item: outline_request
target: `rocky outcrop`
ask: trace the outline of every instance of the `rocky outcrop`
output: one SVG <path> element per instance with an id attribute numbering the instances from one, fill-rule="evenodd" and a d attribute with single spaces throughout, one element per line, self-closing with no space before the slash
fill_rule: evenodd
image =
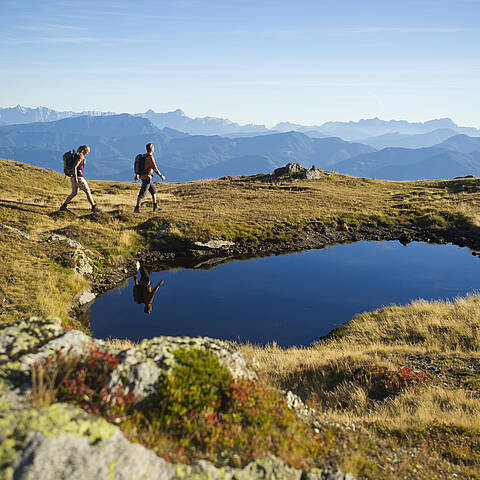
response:
<path id="1" fill-rule="evenodd" d="M 81 306 L 85 305 L 93 301 L 96 297 L 95 293 L 92 292 L 87 290 L 87 291 L 82 292 L 78 299 L 78 304 Z"/>
<path id="2" fill-rule="evenodd" d="M 322 178 L 326 173 L 321 169 L 319 169 L 312 165 L 311 169 L 307 169 L 298 163 L 290 163 L 285 166 L 275 169 L 271 174 L 267 175 L 268 179 L 272 179 L 276 180 L 296 178 L 301 179 L 317 180 Z"/>
<path id="3" fill-rule="evenodd" d="M 92 274 L 94 270 L 93 265 L 87 254 L 92 252 L 86 249 L 78 242 L 57 234 L 52 234 L 45 240 L 49 243 L 56 242 L 61 242 L 70 247 L 67 254 L 69 257 L 68 262 L 74 269 L 78 273 L 83 276 Z"/>
<path id="4" fill-rule="evenodd" d="M 216 467 L 209 462 L 202 460 L 194 462 L 190 465 L 169 463 L 141 445 L 128 441 L 118 428 L 101 419 L 87 414 L 78 407 L 65 404 L 55 404 L 45 408 L 20 410 L 3 402 L 0 406 L 0 429 L 7 439 L 2 438 L 2 452 L 0 456 L 0 480 L 82 480 L 86 479 L 107 480 L 134 480 L 147 479 L 151 480 L 210 479 L 242 480 L 261 479 L 296 480 L 304 479 L 313 480 L 352 480 L 353 476 L 336 471 L 316 469 L 306 472 L 286 466 L 283 462 L 274 456 L 260 458 L 246 465 L 243 469 L 227 467 Z"/>
<path id="5" fill-rule="evenodd" d="M 241 354 L 226 342 L 205 337 L 194 338 L 186 337 L 159 337 L 142 341 L 137 347 L 115 352 L 121 361 L 111 375 L 109 387 L 114 388 L 121 385 L 134 394 L 138 403 L 150 395 L 161 374 L 167 374 L 175 364 L 174 351 L 180 347 L 190 349 L 207 349 L 216 355 L 222 364 L 226 366 L 234 378 L 256 378 L 256 373 L 248 368 Z M 103 341 L 92 338 L 77 330 L 65 331 L 57 318 L 41 318 L 33 317 L 28 320 L 13 323 L 0 331 L 0 379 L 19 385 L 28 381 L 33 365 L 42 361 L 58 350 L 85 357 L 93 346 L 103 351 L 108 349 Z"/>
<path id="6" fill-rule="evenodd" d="M 284 167 L 276 168 L 272 174 L 271 174 L 274 178 L 289 177 L 300 175 L 304 173 L 305 169 L 301 164 L 297 163 L 289 163 Z"/>
<path id="7" fill-rule="evenodd" d="M 204 337 L 195 338 L 185 337 L 159 337 L 151 339 L 144 340 L 136 347 L 120 352 L 121 363 L 113 373 L 109 386 L 112 390 L 122 385 L 134 394 L 137 402 L 144 400 L 153 392 L 154 386 L 161 374 L 168 373 L 175 363 L 173 352 L 180 347 L 191 349 L 195 348 L 208 349 L 218 357 L 221 363 L 227 367 L 234 378 L 256 378 L 256 373 L 248 368 L 241 354 L 225 342 Z"/>
<path id="8" fill-rule="evenodd" d="M 218 239 L 213 239 L 206 242 L 194 242 L 194 245 L 201 248 L 212 249 L 222 249 L 234 246 L 235 242 Z"/>
<path id="9" fill-rule="evenodd" d="M 311 168 L 306 170 L 301 174 L 301 178 L 304 178 L 310 180 L 317 180 L 321 179 L 324 175 L 324 171 L 321 169 L 316 168 L 313 164 Z"/>
<path id="10" fill-rule="evenodd" d="M 101 418 L 88 414 L 77 406 L 58 403 L 42 408 L 32 408 L 27 398 L 32 367 L 60 351 L 84 357 L 93 346 L 98 350 L 109 350 L 105 342 L 92 338 L 77 330 L 65 330 L 57 318 L 34 318 L 16 322 L 0 329 L 0 480 L 32 480 L 83 479 L 87 478 L 129 480 L 144 479 L 228 479 L 232 480 L 271 479 L 350 480 L 351 476 L 335 471 L 315 469 L 307 473 L 287 466 L 278 458 L 269 456 L 255 460 L 243 468 L 217 467 L 207 461 L 199 460 L 190 465 L 169 463 L 141 445 L 128 441 L 117 427 Z M 152 394 L 160 375 L 168 375 L 176 361 L 173 352 L 178 349 L 207 349 L 215 354 L 221 363 L 228 368 L 234 378 L 256 378 L 256 373 L 247 366 L 241 354 L 227 342 L 207 338 L 173 337 L 159 337 L 143 341 L 133 348 L 113 351 L 121 361 L 110 376 L 108 385 L 113 388 L 119 386 L 135 394 L 135 402 L 140 402 Z M 310 413 L 298 398 L 289 393 L 288 400 L 290 407 L 306 417 Z"/>

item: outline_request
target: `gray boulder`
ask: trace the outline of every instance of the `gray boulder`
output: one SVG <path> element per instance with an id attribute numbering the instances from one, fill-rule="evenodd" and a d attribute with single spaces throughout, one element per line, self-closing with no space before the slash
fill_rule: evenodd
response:
<path id="1" fill-rule="evenodd" d="M 94 267 L 86 253 L 92 254 L 92 252 L 84 248 L 82 244 L 78 242 L 63 236 L 56 234 L 52 234 L 45 240 L 49 243 L 56 242 L 61 242 L 65 244 L 72 249 L 68 254 L 70 258 L 69 262 L 73 267 L 76 272 L 83 276 L 93 273 Z"/>
<path id="2" fill-rule="evenodd" d="M 316 168 L 313 164 L 311 168 L 311 169 L 306 170 L 301 174 L 301 178 L 302 178 L 310 180 L 316 180 L 321 179 L 324 173 L 323 170 Z"/>
<path id="3" fill-rule="evenodd" d="M 306 169 L 301 164 L 297 163 L 289 163 L 284 167 L 282 167 L 275 169 L 272 175 L 276 178 L 285 177 L 299 176 L 303 174 Z"/>

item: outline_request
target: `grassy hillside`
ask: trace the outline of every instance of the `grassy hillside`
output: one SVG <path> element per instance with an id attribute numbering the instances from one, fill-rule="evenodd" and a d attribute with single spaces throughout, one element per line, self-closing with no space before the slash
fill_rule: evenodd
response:
<path id="1" fill-rule="evenodd" d="M 82 192 L 73 202 L 70 213 L 56 211 L 69 192 L 69 181 L 57 173 L 0 159 L 0 256 L 1 322 L 34 314 L 61 316 L 65 325 L 77 325 L 74 313 L 75 297 L 99 276 L 124 267 L 125 259 L 133 259 L 142 248 L 159 251 L 183 251 L 195 240 L 228 239 L 250 252 L 298 248 L 306 237 L 319 245 L 339 239 L 382 238 L 429 238 L 480 247 L 480 179 L 468 178 L 445 181 L 393 182 L 354 178 L 333 173 L 315 181 L 298 180 L 266 181 L 260 177 L 230 178 L 181 184 L 164 184 L 159 187 L 162 210 L 153 216 L 149 201 L 139 216 L 132 213 L 139 186 L 132 183 L 90 182 L 95 199 L 105 212 L 93 215 Z M 247 360 L 256 367 L 264 384 L 294 391 L 315 410 L 317 430 L 326 438 L 330 460 L 361 478 L 405 478 L 412 479 L 479 478 L 480 464 L 480 298 L 470 297 L 451 303 L 418 301 L 406 307 L 390 307 L 356 316 L 336 332 L 307 349 L 282 349 L 274 345 L 264 348 L 246 345 L 240 346 Z M 45 242 L 51 233 L 59 233 L 82 243 L 95 261 L 96 271 L 89 280 L 73 272 L 65 244 Z M 167 235 L 157 239 L 157 229 L 167 223 Z"/>
<path id="2" fill-rule="evenodd" d="M 133 215 L 139 184 L 90 181 L 94 197 L 105 212 L 93 216 L 82 191 L 73 201 L 69 212 L 57 212 L 58 208 L 70 191 L 70 180 L 56 172 L 0 159 L 0 223 L 27 233 L 30 239 L 1 228 L 0 253 L 4 259 L 0 272 L 0 286 L 10 305 L 1 318 L 8 319 L 17 314 L 41 313 L 59 315 L 67 321 L 71 297 L 83 289 L 86 281 L 71 271 L 58 245 L 45 242 L 50 234 L 58 233 L 77 241 L 92 251 L 99 268 L 115 266 L 122 258 L 134 256 L 139 249 L 177 250 L 196 240 L 206 241 L 217 238 L 235 241 L 247 251 L 301 248 L 301 240 L 305 237 L 319 238 L 318 245 L 338 239 L 376 238 L 393 231 L 412 239 L 420 232 L 442 239 L 458 238 L 458 242 L 475 246 L 480 239 L 479 231 L 480 181 L 476 179 L 464 179 L 440 182 L 388 182 L 354 178 L 333 173 L 319 181 L 295 180 L 267 182 L 255 177 L 238 177 L 178 184 L 163 183 L 158 190 L 162 210 L 153 216 L 150 203 L 147 199 L 140 215 Z M 156 238 L 157 228 L 168 223 L 167 236 Z M 39 282 L 46 275 L 51 275 L 51 280 Z"/>

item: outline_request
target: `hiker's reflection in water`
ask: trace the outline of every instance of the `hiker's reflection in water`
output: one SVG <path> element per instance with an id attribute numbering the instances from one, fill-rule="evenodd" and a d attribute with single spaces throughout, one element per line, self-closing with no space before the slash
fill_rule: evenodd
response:
<path id="1" fill-rule="evenodd" d="M 145 305 L 144 312 L 149 315 L 152 311 L 152 305 L 153 299 L 158 289 L 164 282 L 164 280 L 162 280 L 152 289 L 149 272 L 142 266 L 139 270 L 140 276 L 140 280 L 137 279 L 137 273 L 134 277 L 135 284 L 133 288 L 133 293 L 134 299 L 136 303 L 144 303 Z"/>

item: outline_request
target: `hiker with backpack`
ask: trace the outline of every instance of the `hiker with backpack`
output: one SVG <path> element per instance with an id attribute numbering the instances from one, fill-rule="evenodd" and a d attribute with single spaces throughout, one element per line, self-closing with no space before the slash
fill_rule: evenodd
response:
<path id="1" fill-rule="evenodd" d="M 152 305 L 153 299 L 159 287 L 165 282 L 162 280 L 152 289 L 150 278 L 150 274 L 144 266 L 139 267 L 140 277 L 140 281 L 137 277 L 137 274 L 135 274 L 134 279 L 133 296 L 136 303 L 145 303 L 144 313 L 149 314 L 152 312 Z"/>
<path id="2" fill-rule="evenodd" d="M 153 211 L 157 211 L 158 205 L 156 195 L 157 191 L 153 181 L 153 172 L 157 173 L 164 181 L 166 178 L 157 168 L 153 155 L 154 147 L 153 143 L 146 143 L 146 153 L 137 155 L 135 159 L 134 170 L 135 168 L 135 181 L 138 181 L 139 177 L 142 181 L 142 185 L 137 198 L 137 203 L 133 213 L 140 213 L 140 206 L 142 201 L 146 195 L 147 189 L 152 196 L 153 204 Z"/>
<path id="3" fill-rule="evenodd" d="M 75 149 L 70 152 L 66 152 L 63 156 L 64 164 L 64 172 L 66 176 L 70 176 L 71 180 L 72 191 L 60 208 L 60 210 L 67 210 L 67 206 L 70 202 L 77 194 L 79 189 L 84 191 L 91 206 L 92 212 L 99 212 L 101 211 L 96 205 L 94 201 L 88 184 L 84 177 L 84 173 L 83 173 L 85 162 L 86 162 L 85 157 L 90 151 L 90 147 L 87 145 L 81 145 L 75 153 Z"/>

